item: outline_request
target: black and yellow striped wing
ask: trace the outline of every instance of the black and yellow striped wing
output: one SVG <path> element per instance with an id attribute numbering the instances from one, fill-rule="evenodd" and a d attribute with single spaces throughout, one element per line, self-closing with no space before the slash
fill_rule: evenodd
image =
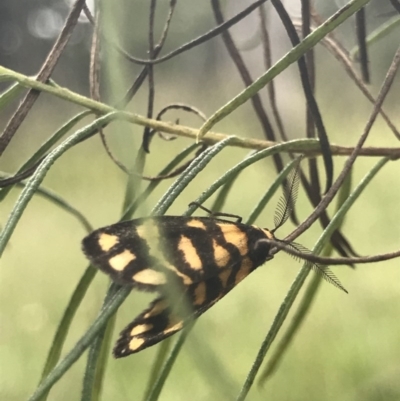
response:
<path id="1" fill-rule="evenodd" d="M 99 229 L 93 232 L 83 240 L 83 251 L 92 263 L 110 276 L 112 280 L 123 285 L 130 285 L 147 290 L 159 290 L 172 276 L 178 277 L 185 286 L 205 280 L 218 274 L 218 272 L 247 256 L 251 258 L 253 264 L 262 264 L 269 252 L 269 245 L 258 243 L 258 239 L 267 238 L 269 231 L 248 225 L 211 218 L 195 218 L 168 216 L 161 217 L 140 219 L 123 222 Z"/>
<path id="2" fill-rule="evenodd" d="M 157 299 L 142 313 L 130 324 L 122 331 L 114 349 L 114 357 L 123 357 L 140 351 L 165 339 L 183 328 L 187 322 L 198 317 L 212 306 L 223 297 L 250 273 L 254 270 L 255 266 L 249 258 L 244 258 L 239 262 L 233 263 L 230 267 L 222 270 L 216 275 L 206 280 L 191 285 L 185 288 L 181 298 L 182 302 L 185 302 L 189 313 L 184 316 L 179 314 L 173 304 L 167 296 L 163 296 Z"/>
<path id="3" fill-rule="evenodd" d="M 122 332 L 114 350 L 115 357 L 126 356 L 155 344 L 178 331 L 184 326 L 187 320 L 198 317 L 225 295 L 252 271 L 270 258 L 270 245 L 264 240 L 274 238 L 268 230 L 253 226 L 207 217 L 200 218 L 164 216 L 155 218 L 139 219 L 115 224 L 95 231 L 83 240 L 83 250 L 92 263 L 108 274 L 114 281 L 123 285 L 130 285 L 140 289 L 161 292 L 162 296 L 156 300 L 130 324 Z M 167 286 L 172 284 L 172 288 L 182 291 L 181 301 L 186 303 L 189 312 L 184 316 L 176 310 L 166 293 Z"/>

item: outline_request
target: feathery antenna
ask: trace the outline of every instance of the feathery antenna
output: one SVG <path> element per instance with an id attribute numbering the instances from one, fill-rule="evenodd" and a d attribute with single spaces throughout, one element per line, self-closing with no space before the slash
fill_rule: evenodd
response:
<path id="1" fill-rule="evenodd" d="M 298 194 L 300 163 L 304 157 L 300 156 L 286 178 L 283 190 L 283 194 L 279 200 L 274 217 L 275 228 L 271 232 L 272 234 L 286 222 L 294 209 Z M 295 260 L 301 260 L 305 262 L 307 266 L 322 276 L 322 278 L 344 292 L 348 293 L 339 280 L 327 266 L 322 266 L 309 260 L 304 259 L 299 255 L 295 255 L 290 252 L 290 248 L 300 253 L 312 255 L 312 252 L 307 248 L 300 244 L 293 242 L 288 242 L 280 240 L 275 237 L 275 241 L 284 245 L 286 249 L 282 246 L 281 250 L 292 256 Z"/>
<path id="2" fill-rule="evenodd" d="M 297 260 L 301 260 L 305 262 L 309 268 L 313 269 L 316 273 L 320 274 L 324 280 L 333 285 L 337 288 L 347 293 L 348 292 L 344 287 L 339 280 L 334 274 L 328 267 L 329 266 L 320 265 L 311 261 L 303 259 L 299 256 L 291 254 L 288 250 L 282 248 L 283 251 L 290 255 Z M 298 252 L 312 255 L 312 253 L 309 249 L 298 243 L 292 242 L 287 243 L 283 241 L 278 240 L 278 242 L 284 243 L 287 247 L 292 248 Z"/>
<path id="3" fill-rule="evenodd" d="M 279 200 L 277 207 L 275 212 L 274 219 L 275 228 L 271 232 L 273 233 L 283 225 L 287 221 L 291 214 L 294 209 L 298 194 L 299 182 L 299 175 L 300 163 L 302 159 L 302 156 L 300 156 L 292 169 L 289 173 L 286 179 L 283 190 L 283 194 Z"/>

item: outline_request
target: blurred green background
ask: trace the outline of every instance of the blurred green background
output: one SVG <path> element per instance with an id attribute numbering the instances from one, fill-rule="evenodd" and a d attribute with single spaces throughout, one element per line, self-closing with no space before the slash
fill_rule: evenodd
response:
<path id="1" fill-rule="evenodd" d="M 354 271 L 346 267 L 331 268 L 349 291 L 348 296 L 324 282 L 310 314 L 276 373 L 264 387 L 253 386 L 248 400 L 358 400 L 371 401 L 400 399 L 400 305 L 398 298 L 400 267 L 398 259 L 383 263 L 359 266 Z M 22 217 L 1 260 L 0 323 L 0 400 L 25 400 L 36 387 L 56 328 L 71 294 L 88 263 L 79 248 L 85 231 L 74 218 L 40 197 L 34 197 Z M 280 255 L 246 279 L 242 284 L 199 319 L 180 356 L 161 395 L 161 400 L 235 400 L 260 345 L 300 265 L 287 256 Z M 43 184 L 59 194 L 84 214 L 95 228 L 119 220 L 127 178 L 107 156 L 97 136 L 71 149 L 52 167 Z M 172 102 L 190 103 L 209 116 L 242 89 L 242 83 L 220 39 L 216 38 L 155 68 L 156 91 L 155 111 Z M 0 64 L 29 75 L 36 73 L 51 46 L 68 9 L 68 3 L 47 1 L 29 2 L 3 0 L 0 21 L 1 33 Z M 399 165 L 392 161 L 380 172 L 347 215 L 342 231 L 361 255 L 383 253 L 398 249 L 400 244 Z M 318 46 L 317 59 L 317 97 L 331 142 L 352 147 L 361 133 L 372 107 L 326 50 Z M 13 173 L 49 135 L 81 109 L 42 94 L 0 161 L 0 171 Z M 103 400 L 129 400 L 142 398 L 157 350 L 156 346 L 123 360 L 109 359 L 103 390 Z M 88 95 L 88 54 L 91 28 L 83 19 L 52 77 L 60 84 L 83 94 Z M 246 217 L 276 176 L 270 160 L 264 160 L 247 169 L 238 179 L 223 210 Z M 148 8 L 147 2 L 120 2 L 113 10 L 120 42 L 132 54 L 146 59 Z M 304 137 L 304 98 L 295 65 L 276 78 L 279 105 L 289 138 Z M 179 2 L 164 53 L 215 26 L 208 2 Z M 180 215 L 214 180 L 247 155 L 246 150 L 227 148 L 195 179 L 167 213 Z M 64 353 L 70 349 L 95 319 L 109 283 L 106 275 L 98 274 L 80 308 L 69 333 Z M 142 128 L 122 123 L 114 123 L 105 130 L 112 152 L 127 165 L 131 165 L 141 141 Z M 131 83 L 140 68 L 117 57 L 113 50 L 104 51 L 104 102 L 112 102 L 115 87 Z M 376 94 L 398 44 L 398 29 L 370 48 L 371 91 Z M 216 126 L 217 131 L 245 137 L 264 138 L 249 102 Z M 260 44 L 247 45 L 246 38 L 255 36 L 253 15 L 233 31 L 234 39 L 242 43 L 242 54 L 254 78 L 264 72 Z M 192 142 L 185 139 L 165 142 L 155 137 L 145 167 L 145 175 L 155 175 L 176 154 Z M 49 400 L 79 399 L 86 353 L 51 391 Z M 119 310 L 116 327 L 119 333 L 155 296 L 134 291 Z M 268 21 L 272 34 L 274 60 L 283 55 L 290 46 L 275 14 L 268 8 Z M 397 140 L 379 117 L 366 146 L 399 147 Z M 399 83 L 398 77 L 384 107 L 395 123 L 400 126 Z M 383 11 L 390 9 L 390 2 L 372 2 L 368 11 L 371 29 L 384 22 Z M 353 170 L 353 183 L 357 184 L 378 160 L 374 158 L 359 158 Z M 147 102 L 147 88 L 145 84 L 129 106 L 129 111 L 145 115 Z M 1 226 L 5 223 L 21 191 L 14 188 L 1 205 Z M 166 119 L 199 128 L 201 122 L 192 115 L 170 112 Z M 170 181 L 161 183 L 137 217 L 146 214 L 170 185 Z M 351 20 L 336 33 L 349 49 L 354 44 Z M 311 249 L 321 230 L 317 223 L 298 240 Z M 272 227 L 276 196 L 256 224 L 265 227 Z M 297 212 L 301 221 L 313 210 L 301 189 Z M 169 3 L 161 0 L 157 11 L 156 38 L 160 32 Z M 227 1 L 224 5 L 226 17 L 232 16 L 243 7 Z M 16 104 L 1 113 L 0 128 L 4 127 Z M 333 1 L 316 3 L 323 14 L 334 9 Z M 339 173 L 345 158 L 335 157 L 335 172 Z M 294 228 L 289 222 L 278 234 L 282 238 Z"/>

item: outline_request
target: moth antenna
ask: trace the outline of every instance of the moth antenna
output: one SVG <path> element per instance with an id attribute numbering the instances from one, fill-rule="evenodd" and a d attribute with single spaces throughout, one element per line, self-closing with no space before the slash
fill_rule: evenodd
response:
<path id="1" fill-rule="evenodd" d="M 283 225 L 287 221 L 291 214 L 294 209 L 298 194 L 299 182 L 299 177 L 300 163 L 303 157 L 300 156 L 286 178 L 286 181 L 283 188 L 283 194 L 279 200 L 275 213 L 274 217 L 274 221 L 275 227 L 272 231 L 272 234 Z"/>
<path id="2" fill-rule="evenodd" d="M 289 252 L 285 252 L 287 253 L 297 260 L 301 260 L 305 261 L 306 265 L 317 273 L 321 275 L 324 280 L 333 285 L 337 288 L 347 293 L 348 292 L 341 283 L 339 279 L 335 275 L 327 266 L 323 266 L 313 262 L 302 259 L 301 256 L 293 255 L 292 256 Z M 302 245 L 294 242 L 290 243 L 284 243 L 288 246 L 291 247 L 297 251 L 302 253 L 311 254 L 310 250 Z M 281 249 L 284 251 L 286 249 Z"/>
<path id="3" fill-rule="evenodd" d="M 348 294 L 348 292 L 344 287 L 339 280 L 331 270 L 326 266 L 322 266 L 315 263 L 310 262 L 306 262 L 312 269 L 323 277 L 327 282 L 332 284 L 337 288 Z"/>

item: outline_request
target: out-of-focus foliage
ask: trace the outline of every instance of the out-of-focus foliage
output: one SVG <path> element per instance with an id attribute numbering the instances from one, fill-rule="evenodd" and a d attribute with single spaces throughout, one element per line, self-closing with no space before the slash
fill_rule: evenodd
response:
<path id="1" fill-rule="evenodd" d="M 394 401 L 400 399 L 399 375 L 400 331 L 398 293 L 400 278 L 399 259 L 379 264 L 360 266 L 354 271 L 346 267 L 333 268 L 351 294 L 347 296 L 324 283 L 312 310 L 279 370 L 263 389 L 253 388 L 248 399 L 303 400 Z M 55 331 L 66 304 L 87 263 L 80 250 L 80 241 L 86 233 L 77 221 L 42 198 L 35 197 L 26 210 L 1 260 L 0 305 L 0 399 L 15 401 L 27 398 L 36 387 Z M 167 382 L 160 400 L 232 400 L 237 395 L 278 307 L 298 269 L 296 261 L 279 254 L 274 260 L 262 267 L 199 320 Z M 84 214 L 95 227 L 111 224 L 120 217 L 127 177 L 109 160 L 98 136 L 79 145 L 57 162 L 46 177 L 44 185 L 60 194 Z M 156 68 L 156 111 L 172 102 L 188 102 L 210 115 L 244 87 L 220 39 L 215 39 Z M 0 64 L 29 75 L 37 72 L 51 47 L 69 9 L 70 2 L 1 0 L 0 5 Z M 346 218 L 343 230 L 361 255 L 388 252 L 399 248 L 400 216 L 398 185 L 398 163 L 388 164 L 360 198 Z M 353 147 L 372 108 L 327 51 L 318 46 L 316 56 L 317 96 L 332 143 Z M 42 95 L 0 161 L 0 169 L 12 174 L 55 129 L 79 111 L 76 106 Z M 128 400 L 142 397 L 157 349 L 153 347 L 129 358 L 109 361 L 103 389 L 103 400 Z M 53 77 L 57 83 L 88 96 L 88 68 L 91 28 L 83 16 L 82 21 L 62 57 Z M 238 177 L 223 210 L 246 217 L 276 176 L 270 161 L 261 161 Z M 207 1 L 187 0 L 179 2 L 163 54 L 213 27 L 215 23 Z M 148 1 L 114 1 L 121 22 L 119 36 L 124 48 L 137 57 L 147 58 Z M 289 138 L 304 137 L 304 97 L 298 79 L 298 69 L 294 66 L 276 79 L 278 99 Z M 246 156 L 247 151 L 232 148 L 224 150 L 177 200 L 167 213 L 180 215 L 213 181 Z M 107 276 L 98 274 L 75 318 L 63 352 L 72 348 L 97 315 L 108 284 Z M 118 122 L 105 130 L 110 146 L 119 159 L 131 167 L 141 140 L 142 128 Z M 370 48 L 371 90 L 376 93 L 399 41 L 398 29 Z M 244 137 L 264 138 L 250 104 L 246 104 L 217 127 L 219 131 Z M 191 142 L 187 139 L 165 142 L 155 136 L 145 168 L 145 175 L 155 175 L 175 155 Z M 79 400 L 85 358 L 81 358 L 51 391 L 49 400 Z M 233 35 L 236 40 L 244 40 L 242 53 L 254 78 L 264 72 L 259 42 L 250 46 L 246 39 L 254 24 L 244 21 Z M 134 292 L 119 311 L 116 326 L 117 332 L 147 306 L 153 295 Z M 114 78 L 131 82 L 141 68 L 118 58 L 119 69 L 104 71 L 104 97 L 107 101 Z M 272 28 L 275 61 L 290 48 L 284 31 L 274 12 L 268 7 L 268 22 Z M 370 32 L 391 17 L 389 1 L 375 0 L 369 6 Z M 369 146 L 400 146 L 380 118 L 367 142 Z M 399 127 L 399 77 L 384 107 Z M 376 162 L 370 158 L 360 158 L 353 170 L 353 182 L 357 183 Z M 16 187 L 0 206 L 1 226 L 5 222 L 20 192 Z M 170 180 L 161 184 L 135 217 L 147 214 L 170 184 Z M 336 32 L 350 50 L 354 44 L 352 19 Z M 128 109 L 146 115 L 147 94 L 143 87 Z M 166 119 L 195 127 L 200 125 L 198 117 L 171 112 Z M 297 211 L 301 221 L 313 210 L 301 189 Z M 272 227 L 275 198 L 257 222 L 261 226 Z M 310 248 L 321 231 L 317 223 L 300 240 Z M 336 7 L 333 1 L 315 1 L 322 15 L 328 14 Z M 169 2 L 162 0 L 157 11 L 157 22 L 163 21 Z M 226 17 L 233 15 L 239 6 L 233 0 L 225 2 Z M 13 109 L 2 110 L 0 124 L 2 129 Z M 117 58 L 113 50 L 102 53 L 103 60 Z M 335 167 L 339 172 L 343 159 L 335 157 Z M 292 2 L 292 15 L 298 15 L 297 2 Z M 262 91 L 261 96 L 266 103 L 267 95 Z"/>

